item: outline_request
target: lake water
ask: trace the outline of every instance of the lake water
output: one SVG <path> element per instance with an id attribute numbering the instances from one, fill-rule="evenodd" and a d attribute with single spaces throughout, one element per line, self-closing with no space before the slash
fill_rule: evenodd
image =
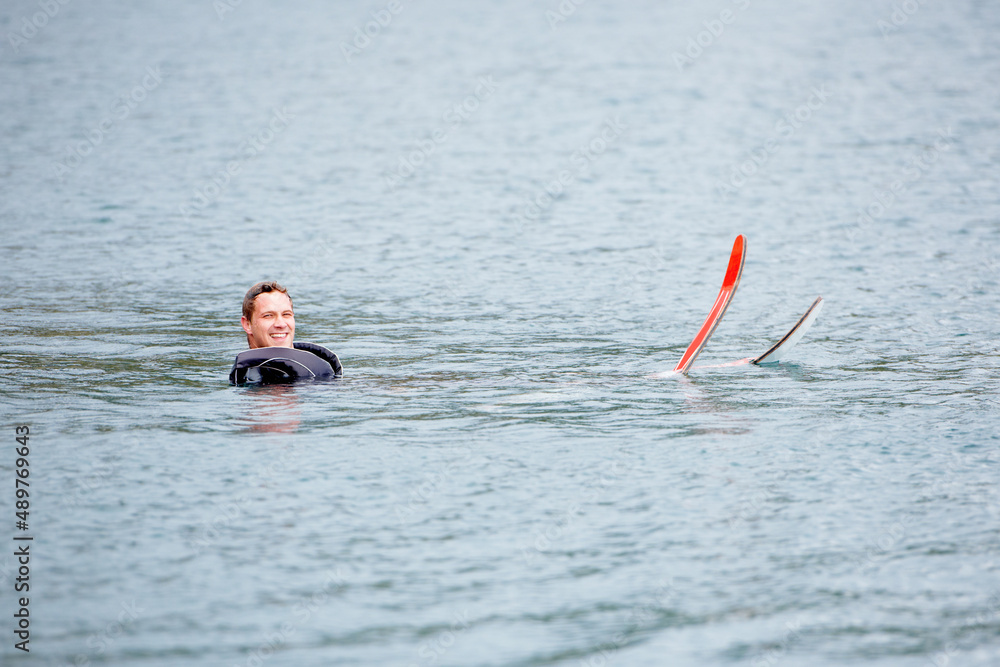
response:
<path id="1" fill-rule="evenodd" d="M 121 3 L 9 1 L 2 7 L 0 201 L 5 452 L 1 458 L 3 665 L 568 665 L 1000 665 L 1000 39 L 1000 5 L 981 1 L 796 3 L 785 0 L 686 2 L 278 2 L 242 0 Z M 230 363 L 246 343 L 238 322 L 244 290 L 262 278 L 285 282 L 296 302 L 297 340 L 323 343 L 341 355 L 346 375 L 335 383 L 258 389 L 227 386 Z M 764 352 L 822 294 L 826 309 L 786 364 L 697 369 L 686 377 L 650 378 L 674 366 L 713 303 L 736 234 L 748 236 L 741 289 L 698 364 L 714 365 Z M 14 649 L 15 535 L 31 535 L 30 655 Z M 15 425 L 30 425 L 30 530 L 14 528 Z"/>

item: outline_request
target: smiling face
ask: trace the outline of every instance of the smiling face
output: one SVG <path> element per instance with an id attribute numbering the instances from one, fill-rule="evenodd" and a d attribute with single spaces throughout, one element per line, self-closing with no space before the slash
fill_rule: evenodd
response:
<path id="1" fill-rule="evenodd" d="M 245 316 L 241 318 L 241 323 L 247 335 L 250 349 L 273 346 L 293 348 L 293 343 L 295 324 L 291 300 L 286 293 L 274 291 L 260 293 L 254 300 L 254 307 L 250 320 Z"/>

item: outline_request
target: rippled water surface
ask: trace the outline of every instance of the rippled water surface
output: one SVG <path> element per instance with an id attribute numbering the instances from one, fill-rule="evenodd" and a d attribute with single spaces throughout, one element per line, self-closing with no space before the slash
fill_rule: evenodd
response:
<path id="1" fill-rule="evenodd" d="M 212 665 L 1000 665 L 1000 302 L 1000 10 L 994 2 L 634 2 L 294 2 L 51 3 L 15 1 L 1 8 L 0 219 L 4 454 L 0 457 L 2 536 L 14 545 L 14 426 L 31 427 L 31 654 L 14 649 L 14 549 L 1 556 L 3 664 Z M 335 383 L 252 389 L 226 385 L 231 360 L 244 346 L 238 311 L 246 288 L 267 277 L 286 282 L 295 300 L 298 340 L 327 344 L 343 358 L 346 376 Z M 698 364 L 715 365 L 763 352 L 822 294 L 826 310 L 786 364 L 706 368 L 666 379 L 715 298 L 735 235 L 749 239 L 740 291 Z"/>

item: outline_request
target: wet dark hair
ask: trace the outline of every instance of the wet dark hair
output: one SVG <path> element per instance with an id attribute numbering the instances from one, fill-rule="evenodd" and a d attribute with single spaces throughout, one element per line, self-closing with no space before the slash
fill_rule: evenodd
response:
<path id="1" fill-rule="evenodd" d="M 252 317 L 255 311 L 255 301 L 256 297 L 263 293 L 270 292 L 279 292 L 285 294 L 291 303 L 291 298 L 286 288 L 275 281 L 264 281 L 256 284 L 248 290 L 244 298 L 242 307 L 243 315 L 248 321 L 252 321 Z"/>

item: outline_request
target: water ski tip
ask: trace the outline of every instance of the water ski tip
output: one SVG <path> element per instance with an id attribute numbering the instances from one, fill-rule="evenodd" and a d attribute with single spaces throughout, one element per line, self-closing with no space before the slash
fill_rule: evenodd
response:
<path id="1" fill-rule="evenodd" d="M 741 234 L 736 237 L 730 256 L 729 262 L 722 286 L 715 302 L 708 316 L 674 369 L 675 373 L 687 373 L 700 353 L 706 345 L 717 327 L 734 296 L 741 277 L 745 259 L 746 249 L 746 238 Z"/>
<path id="2" fill-rule="evenodd" d="M 822 309 L 823 300 L 820 295 L 806 312 L 791 329 L 774 345 L 761 355 L 753 359 L 752 363 L 757 365 L 782 362 L 788 353 L 802 338 L 815 321 Z"/>

